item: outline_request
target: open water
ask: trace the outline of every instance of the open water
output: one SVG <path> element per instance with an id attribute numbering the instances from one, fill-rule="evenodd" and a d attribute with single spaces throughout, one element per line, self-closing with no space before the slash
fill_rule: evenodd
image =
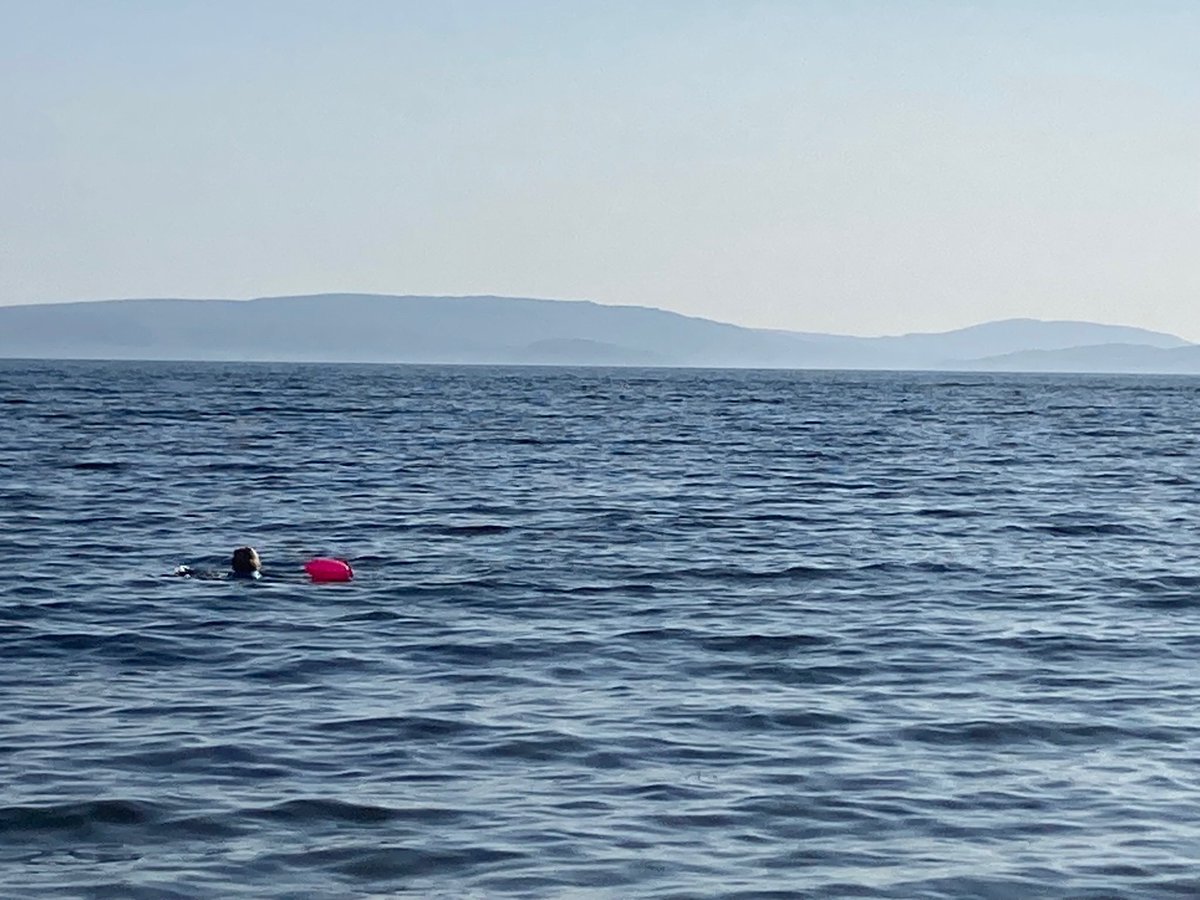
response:
<path id="1" fill-rule="evenodd" d="M 885 898 L 1194 897 L 1200 890 L 1200 380 L 1172 378 L 2 361 L 0 378 L 0 897 L 856 897 Z M 239 543 L 258 546 L 269 576 L 257 583 L 170 578 L 179 563 L 218 570 Z M 350 585 L 306 584 L 299 566 L 316 554 L 347 556 L 358 575 Z"/>

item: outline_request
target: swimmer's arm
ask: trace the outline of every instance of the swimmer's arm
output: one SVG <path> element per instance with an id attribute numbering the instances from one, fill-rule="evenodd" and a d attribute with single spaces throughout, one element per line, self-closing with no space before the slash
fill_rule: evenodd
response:
<path id="1" fill-rule="evenodd" d="M 187 565 L 180 565 L 170 574 L 173 576 L 196 579 L 209 580 L 217 580 L 224 579 L 229 577 L 227 573 L 208 571 L 199 571 Z"/>

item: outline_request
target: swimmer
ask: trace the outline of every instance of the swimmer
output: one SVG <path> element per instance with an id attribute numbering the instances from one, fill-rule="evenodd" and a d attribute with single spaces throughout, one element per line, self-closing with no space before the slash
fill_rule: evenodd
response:
<path id="1" fill-rule="evenodd" d="M 233 578 L 257 578 L 261 576 L 261 560 L 256 550 L 248 546 L 238 547 L 233 553 L 231 560 L 231 572 Z"/>
<path id="2" fill-rule="evenodd" d="M 173 574 L 177 576 L 206 579 L 243 578 L 257 579 L 261 577 L 261 560 L 256 550 L 248 546 L 238 547 L 233 551 L 230 562 L 230 569 L 228 573 L 205 571 L 198 571 L 184 564 L 176 568 Z"/>

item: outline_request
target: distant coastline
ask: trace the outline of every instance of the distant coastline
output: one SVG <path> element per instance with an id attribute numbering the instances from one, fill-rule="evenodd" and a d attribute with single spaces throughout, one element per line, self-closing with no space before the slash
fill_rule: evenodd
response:
<path id="1" fill-rule="evenodd" d="M 647 307 L 603 305 L 591 302 L 486 296 L 441 297 L 346 294 L 322 294 L 237 301 L 160 299 L 116 300 L 0 307 L 0 357 L 152 360 L 433 363 L 602 366 L 691 366 L 745 368 L 944 370 L 1072 372 L 1200 373 L 1200 347 L 1173 335 L 1131 327 L 1086 322 L 1009 319 L 951 331 L 870 338 L 747 328 Z"/>

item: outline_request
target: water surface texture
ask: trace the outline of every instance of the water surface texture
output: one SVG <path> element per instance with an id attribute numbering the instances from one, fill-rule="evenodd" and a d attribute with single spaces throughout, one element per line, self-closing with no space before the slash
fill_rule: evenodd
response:
<path id="1" fill-rule="evenodd" d="M 30 362 L 0 361 L 0 896 L 115 897 L 885 897 L 889 898 L 1172 897 L 1200 895 L 1200 523 L 1197 421 L 1200 381 L 1174 378 Z M 268 576 L 258 583 L 170 578 L 177 564 L 220 570 L 239 543 L 259 548 Z M 300 566 L 316 554 L 348 557 L 358 576 L 350 585 L 306 584 Z"/>

